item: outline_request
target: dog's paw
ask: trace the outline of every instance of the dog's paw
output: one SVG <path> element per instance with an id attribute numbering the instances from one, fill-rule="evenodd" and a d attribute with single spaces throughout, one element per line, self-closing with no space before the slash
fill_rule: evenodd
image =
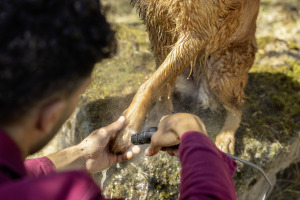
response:
<path id="1" fill-rule="evenodd" d="M 231 132 L 223 132 L 219 134 L 218 134 L 216 138 L 216 142 L 215 143 L 218 148 L 222 151 L 226 153 L 230 153 L 230 154 L 234 155 L 234 151 L 235 141 L 234 134 Z"/>
<path id="2" fill-rule="evenodd" d="M 123 113 L 123 114 L 126 120 L 124 126 L 120 131 L 116 133 L 111 143 L 110 147 L 112 152 L 117 154 L 119 153 L 123 153 L 131 146 L 132 146 L 131 140 L 131 136 L 141 129 L 141 127 L 143 124 L 145 116 L 145 114 L 140 114 L 146 112 L 141 112 L 138 108 L 140 107 L 133 106 L 129 108 Z"/>

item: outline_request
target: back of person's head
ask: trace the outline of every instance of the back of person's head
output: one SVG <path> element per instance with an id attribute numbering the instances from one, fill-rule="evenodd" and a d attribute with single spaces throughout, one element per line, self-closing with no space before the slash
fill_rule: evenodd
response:
<path id="1" fill-rule="evenodd" d="M 114 34 L 111 30 L 109 25 L 100 10 L 99 0 L 0 0 L 0 124 L 9 123 L 16 120 L 24 115 L 34 106 L 39 102 L 54 95 L 60 94 L 67 96 L 78 87 L 80 82 L 89 76 L 95 63 L 114 54 L 116 45 Z"/>

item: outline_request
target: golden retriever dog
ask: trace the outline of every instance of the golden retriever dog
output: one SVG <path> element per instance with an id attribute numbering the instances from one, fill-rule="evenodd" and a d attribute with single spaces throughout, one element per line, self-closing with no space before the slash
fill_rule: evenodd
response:
<path id="1" fill-rule="evenodd" d="M 215 141 L 216 145 L 224 152 L 234 153 L 235 133 L 239 126 L 242 114 L 241 107 L 243 101 L 244 91 L 248 78 L 248 72 L 253 64 L 257 47 L 255 35 L 257 18 L 260 2 L 259 0 L 131 0 L 131 4 L 136 8 L 147 29 L 153 53 L 156 61 L 157 69 L 153 75 L 144 83 L 139 88 L 132 102 L 124 113 L 126 120 L 126 126 L 117 136 L 112 148 L 114 152 L 121 152 L 130 145 L 130 137 L 142 128 L 148 112 L 153 103 L 160 97 L 169 102 L 170 92 L 177 78 L 186 69 L 190 67 L 191 72 L 190 76 L 193 82 L 194 86 L 198 88 L 198 95 L 199 103 L 206 107 L 214 109 L 221 105 L 226 111 L 226 118 L 223 126 Z M 172 106 L 169 106 L 171 112 Z"/>

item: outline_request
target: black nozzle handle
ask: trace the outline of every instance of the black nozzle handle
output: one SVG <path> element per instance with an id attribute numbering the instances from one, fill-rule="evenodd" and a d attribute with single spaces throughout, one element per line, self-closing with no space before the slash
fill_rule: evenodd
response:
<path id="1" fill-rule="evenodd" d="M 135 134 L 131 136 L 131 140 L 132 144 L 136 145 L 149 144 L 151 143 L 151 139 L 152 135 L 159 129 L 156 127 L 150 127 L 145 130 Z M 176 145 L 172 146 L 167 148 L 179 149 L 179 145 Z"/>
<path id="2" fill-rule="evenodd" d="M 151 139 L 152 135 L 156 132 L 158 128 L 156 127 L 151 127 L 145 130 L 135 134 L 131 136 L 131 142 L 136 145 L 147 144 L 151 143 Z"/>

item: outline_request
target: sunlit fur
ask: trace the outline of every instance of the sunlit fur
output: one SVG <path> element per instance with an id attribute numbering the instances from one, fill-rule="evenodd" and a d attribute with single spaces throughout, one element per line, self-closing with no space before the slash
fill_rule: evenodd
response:
<path id="1" fill-rule="evenodd" d="M 223 106 L 227 111 L 227 115 L 224 126 L 216 139 L 216 144 L 222 151 L 234 153 L 234 135 L 241 121 L 241 106 L 244 94 L 243 90 L 247 83 L 248 73 L 254 61 L 256 49 L 256 41 L 255 36 L 256 24 L 256 20 L 259 8 L 259 0 L 132 0 L 131 2 L 136 8 L 146 27 L 148 32 L 152 50 L 156 60 L 157 70 L 145 83 L 141 85 L 131 104 L 124 113 L 127 121 L 127 126 L 120 134 L 114 145 L 114 151 L 119 152 L 123 150 L 128 144 L 128 139 L 131 134 L 128 130 L 139 131 L 144 122 L 146 115 L 154 101 L 159 97 L 165 95 L 174 84 L 177 77 L 188 67 L 192 67 L 192 73 L 191 77 L 198 88 L 201 88 L 201 93 L 205 93 L 206 102 L 210 108 L 213 103 Z M 199 99 L 201 103 L 201 95 Z"/>

